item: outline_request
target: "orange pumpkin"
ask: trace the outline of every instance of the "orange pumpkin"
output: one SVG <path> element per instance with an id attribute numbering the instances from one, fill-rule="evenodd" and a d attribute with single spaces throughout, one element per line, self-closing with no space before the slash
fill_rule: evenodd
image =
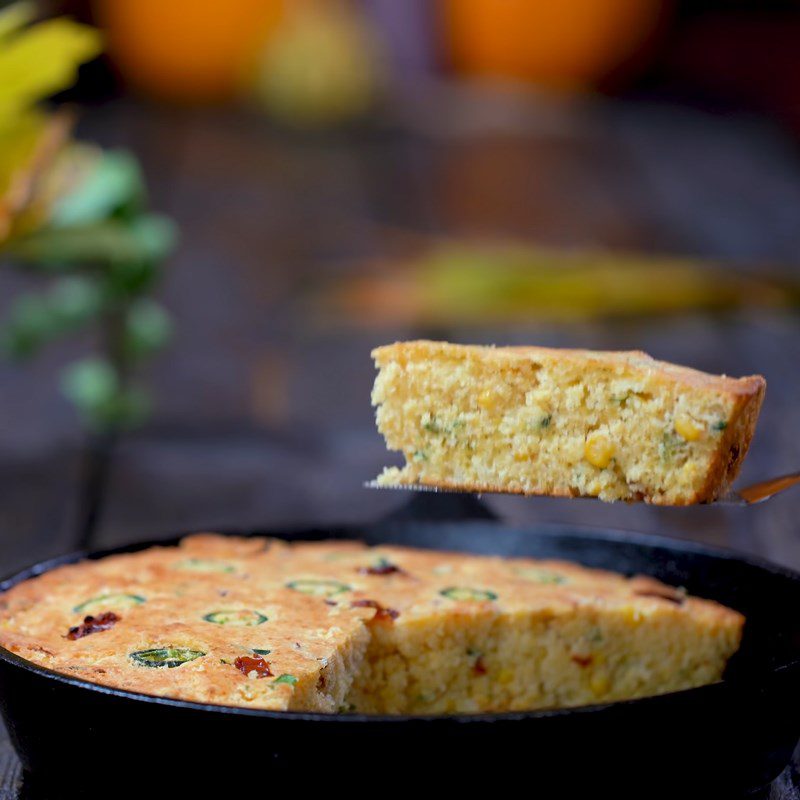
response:
<path id="1" fill-rule="evenodd" d="M 587 87 L 637 53 L 654 33 L 665 10 L 665 0 L 442 0 L 446 46 L 453 66 L 462 74 L 474 76 L 493 76 L 531 81 L 548 87 L 570 89 Z"/>
<path id="2" fill-rule="evenodd" d="M 225 0 L 221 2 L 190 0 L 94 0 L 95 15 L 99 24 L 105 29 L 111 57 L 128 83 L 147 94 L 163 99 L 181 102 L 216 102 L 235 96 L 269 36 L 282 18 L 285 0 Z"/>

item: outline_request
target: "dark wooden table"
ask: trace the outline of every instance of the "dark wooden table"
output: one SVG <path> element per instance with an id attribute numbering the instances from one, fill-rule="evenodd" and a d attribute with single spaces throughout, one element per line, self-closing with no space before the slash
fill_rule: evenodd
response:
<path id="1" fill-rule="evenodd" d="M 388 459 L 368 402 L 373 373 L 368 351 L 376 344 L 417 334 L 399 327 L 371 328 L 323 323 L 296 303 L 305 286 L 323 276 L 347 275 L 361 261 L 391 254 L 399 231 L 437 235 L 486 234 L 525 237 L 549 244 L 692 254 L 744 264 L 777 264 L 792 271 L 800 254 L 800 167 L 795 144 L 765 121 L 703 114 L 655 104 L 536 104 L 523 113 L 504 100 L 427 99 L 400 109 L 389 121 L 345 136 L 291 135 L 251 115 L 152 108 L 126 100 L 85 112 L 80 133 L 105 145 L 130 148 L 143 159 L 155 207 L 174 216 L 182 230 L 182 246 L 171 263 L 161 296 L 177 319 L 174 345 L 151 370 L 158 397 L 157 413 L 146 429 L 123 440 L 116 453 L 96 541 L 103 546 L 201 528 L 276 528 L 308 522 L 371 520 L 395 508 L 404 497 L 361 488 Z M 719 317 L 701 315 L 599 323 L 514 325 L 447 331 L 457 341 L 648 349 L 653 355 L 715 372 L 766 374 L 769 384 L 763 417 L 742 477 L 743 481 L 800 468 L 800 319 L 791 313 L 743 311 Z M 0 367 L 0 566 L 4 572 L 72 546 L 81 442 L 73 412 L 56 392 L 57 370 L 87 342 L 57 347 L 29 369 Z M 490 499 L 495 510 L 512 522 L 569 521 L 671 534 L 734 547 L 800 569 L 799 490 L 754 509 L 715 508 L 665 509 L 539 499 Z M 0 306 L 27 282 L 6 270 L 0 273 Z"/>

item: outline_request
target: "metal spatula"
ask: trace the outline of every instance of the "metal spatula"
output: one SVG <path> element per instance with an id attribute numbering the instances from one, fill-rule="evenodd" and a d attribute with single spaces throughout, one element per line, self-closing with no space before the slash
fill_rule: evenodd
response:
<path id="1" fill-rule="evenodd" d="M 717 504 L 744 506 L 754 505 L 765 501 L 800 483 L 800 471 L 776 477 L 735 490 L 733 488 L 713 502 Z M 468 490 L 445 488 L 423 484 L 380 484 L 374 480 L 364 484 L 368 488 L 408 490 L 415 491 L 453 493 L 475 493 Z M 503 494 L 503 492 L 485 490 L 477 494 Z"/>

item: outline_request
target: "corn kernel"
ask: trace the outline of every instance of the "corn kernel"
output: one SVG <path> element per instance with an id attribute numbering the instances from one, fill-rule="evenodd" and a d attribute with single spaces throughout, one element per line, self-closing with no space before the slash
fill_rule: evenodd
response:
<path id="1" fill-rule="evenodd" d="M 530 461 L 530 454 L 526 451 L 518 451 L 513 454 L 514 461 L 519 462 L 525 462 Z"/>
<path id="2" fill-rule="evenodd" d="M 514 672 L 510 669 L 506 668 L 499 671 L 497 678 L 497 682 L 503 685 L 507 685 L 513 682 L 514 678 Z"/>
<path id="3" fill-rule="evenodd" d="M 593 652 L 593 667 L 599 667 L 606 662 L 606 656 L 601 652 Z"/>
<path id="4" fill-rule="evenodd" d="M 682 479 L 688 483 L 692 484 L 698 476 L 699 470 L 696 463 L 692 461 L 688 461 L 683 467 L 681 473 Z"/>
<path id="5" fill-rule="evenodd" d="M 584 450 L 584 454 L 587 461 L 594 466 L 601 469 L 605 469 L 610 463 L 615 454 L 615 450 L 613 445 L 605 435 L 596 433 L 590 435 L 585 444 Z"/>
<path id="6" fill-rule="evenodd" d="M 597 673 L 592 676 L 589 682 L 590 690 L 597 696 L 603 696 L 610 690 L 610 678 L 604 673 Z"/>
<path id="7" fill-rule="evenodd" d="M 684 413 L 675 418 L 674 426 L 677 434 L 687 441 L 697 441 L 702 435 L 705 429 L 692 418 Z"/>
<path id="8" fill-rule="evenodd" d="M 477 397 L 477 402 L 480 407 L 486 410 L 491 410 L 495 408 L 498 402 L 498 397 L 496 393 L 490 390 L 485 390 Z"/>
<path id="9" fill-rule="evenodd" d="M 643 616 L 640 610 L 632 606 L 628 606 L 621 610 L 621 615 L 624 620 L 630 624 L 636 625 L 642 621 Z"/>

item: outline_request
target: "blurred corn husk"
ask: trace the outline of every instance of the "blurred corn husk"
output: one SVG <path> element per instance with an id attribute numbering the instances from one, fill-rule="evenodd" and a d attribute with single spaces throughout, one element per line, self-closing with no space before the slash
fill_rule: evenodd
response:
<path id="1" fill-rule="evenodd" d="M 742 307 L 789 307 L 797 304 L 800 294 L 797 286 L 741 272 L 723 266 L 684 259 L 602 251 L 560 251 L 529 245 L 498 243 L 442 243 L 406 260 L 371 265 L 364 273 L 335 282 L 315 295 L 313 303 L 316 312 L 359 323 L 374 325 L 415 324 L 483 324 L 537 320 L 571 321 L 590 318 L 665 314 L 696 310 L 721 310 Z"/>

